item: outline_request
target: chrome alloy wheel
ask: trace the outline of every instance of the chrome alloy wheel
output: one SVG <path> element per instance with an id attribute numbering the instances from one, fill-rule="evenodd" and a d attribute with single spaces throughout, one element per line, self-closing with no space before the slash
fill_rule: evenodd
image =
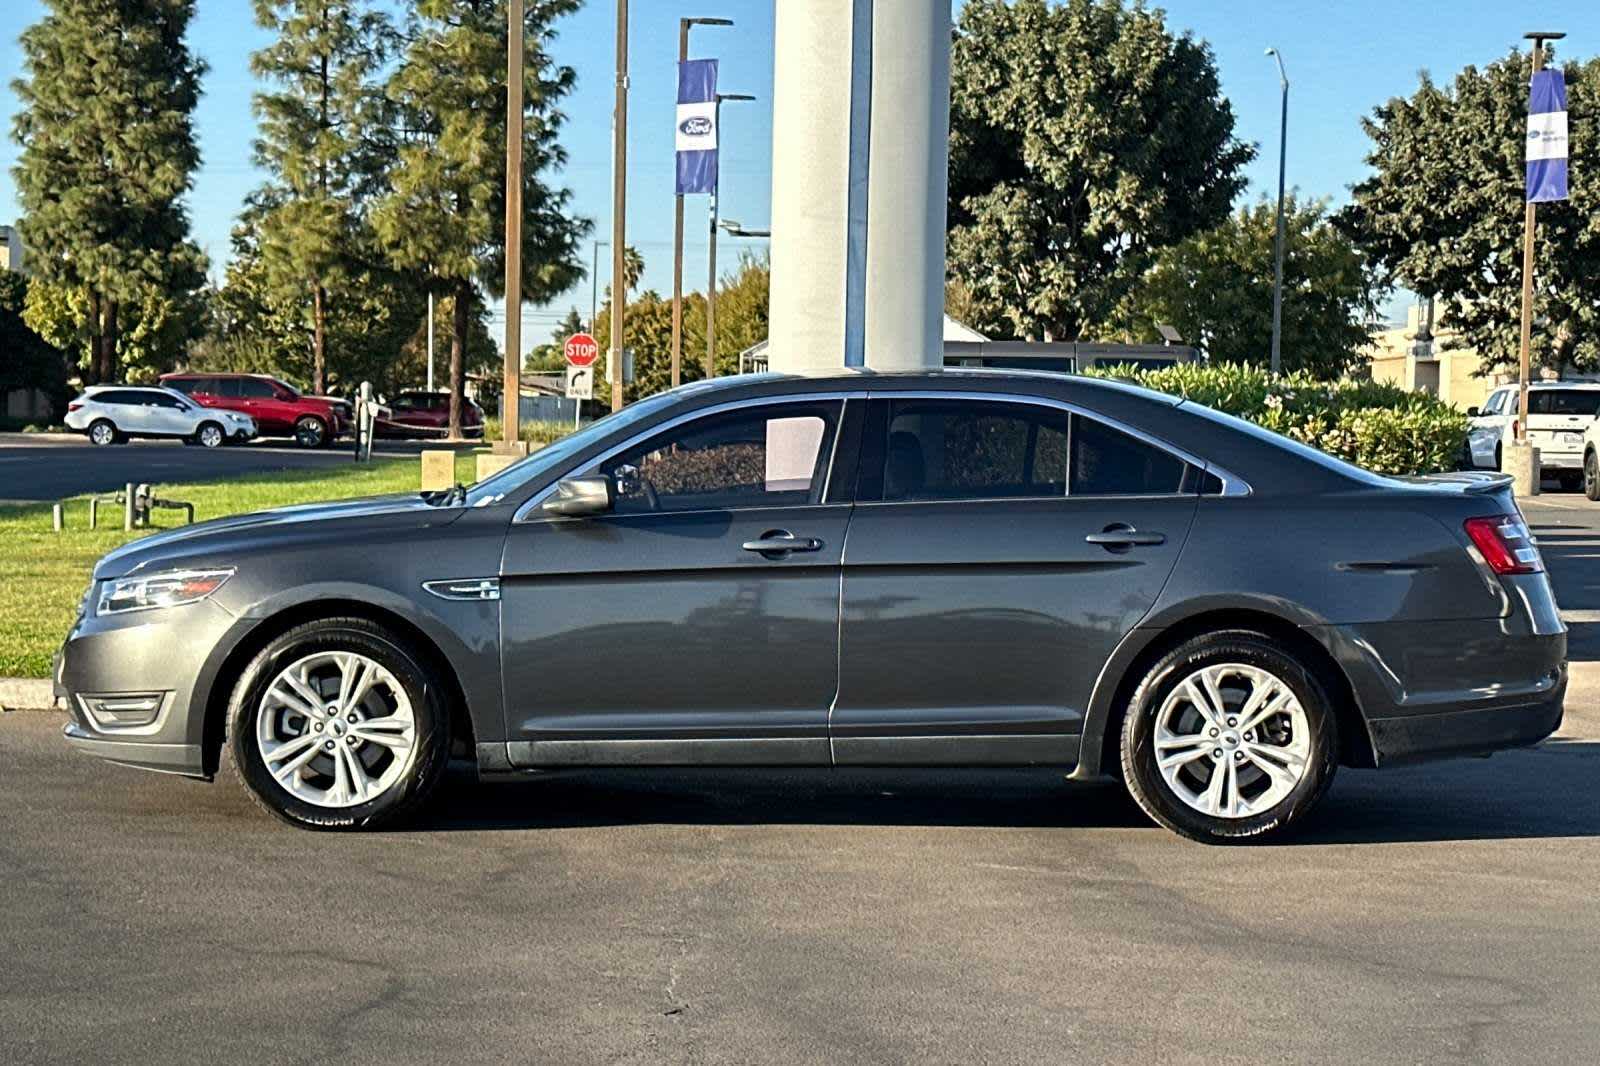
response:
<path id="1" fill-rule="evenodd" d="M 406 691 L 391 672 L 372 659 L 358 653 L 333 651 L 311 654 L 285 667 L 268 687 L 255 718 L 257 748 L 271 777 L 291 795 L 317 806 L 332 808 L 349 807 L 376 799 L 404 775 L 415 755 L 416 737 L 413 709 Z"/>
<path id="2" fill-rule="evenodd" d="M 1188 806 L 1204 814 L 1231 820 L 1262 814 L 1288 796 L 1304 778 L 1311 755 L 1311 732 L 1306 712 L 1288 685 L 1269 671 L 1239 663 L 1226 663 L 1199 668 L 1181 681 L 1165 699 L 1156 717 L 1153 741 L 1158 770 L 1170 791 Z"/>

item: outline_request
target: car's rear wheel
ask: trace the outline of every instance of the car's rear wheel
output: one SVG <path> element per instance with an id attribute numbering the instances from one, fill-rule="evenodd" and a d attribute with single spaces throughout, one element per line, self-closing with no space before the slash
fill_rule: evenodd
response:
<path id="1" fill-rule="evenodd" d="M 294 436 L 298 445 L 304 448 L 319 448 L 329 443 L 330 437 L 326 423 L 315 416 L 308 415 L 300 417 L 295 424 Z"/>
<path id="2" fill-rule="evenodd" d="M 90 425 L 87 436 L 91 443 L 97 446 L 107 446 L 118 442 L 120 436 L 114 424 L 109 419 L 98 419 Z"/>
<path id="3" fill-rule="evenodd" d="M 1594 450 L 1590 449 L 1585 453 L 1583 472 L 1583 487 L 1585 496 L 1592 501 L 1600 501 L 1600 460 Z"/>
<path id="4" fill-rule="evenodd" d="M 205 422 L 198 427 L 193 438 L 196 444 L 209 449 L 218 447 L 225 443 L 226 437 L 221 427 L 216 422 Z"/>
<path id="5" fill-rule="evenodd" d="M 386 628 L 361 618 L 336 618 L 300 625 L 272 641 L 250 663 L 234 691 L 229 711 L 229 756 L 256 801 L 287 822 L 307 828 L 352 830 L 373 828 L 395 821 L 423 803 L 443 776 L 449 752 L 449 715 L 442 685 L 424 659 Z"/>
<path id="6" fill-rule="evenodd" d="M 1214 844 L 1252 840 L 1283 831 L 1304 816 L 1327 791 L 1336 769 L 1338 745 L 1335 716 L 1324 684 L 1295 654 L 1264 634 L 1239 629 L 1203 635 L 1184 642 L 1157 661 L 1144 676 L 1130 702 L 1123 725 L 1121 761 L 1125 781 L 1137 804 L 1159 823 L 1191 839 Z"/>

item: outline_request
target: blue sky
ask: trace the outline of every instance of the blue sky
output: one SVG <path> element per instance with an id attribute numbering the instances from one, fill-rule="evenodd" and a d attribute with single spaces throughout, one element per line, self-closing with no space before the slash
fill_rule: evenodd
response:
<path id="1" fill-rule="evenodd" d="M 1567 54 L 1589 56 L 1600 47 L 1600 5 L 1593 0 L 1385 0 L 1168 0 L 1168 25 L 1209 42 L 1237 117 L 1237 135 L 1262 149 L 1249 171 L 1251 197 L 1275 189 L 1279 95 L 1276 69 L 1262 50 L 1273 44 L 1283 51 L 1291 81 L 1289 182 L 1301 192 L 1342 202 L 1365 171 L 1359 118 L 1391 96 L 1412 92 L 1421 69 L 1445 79 L 1466 64 L 1490 62 L 1515 45 L 1527 29 L 1561 29 L 1569 34 Z M 691 54 L 722 59 L 722 91 L 754 93 L 758 102 L 724 107 L 722 215 L 762 227 L 769 218 L 773 28 L 773 0 L 632 0 L 628 239 L 646 258 L 645 286 L 670 291 L 672 224 L 672 124 L 677 18 L 686 14 L 734 18 L 736 27 L 695 30 Z M 250 17 L 250 0 L 199 0 L 190 43 L 211 65 L 197 119 L 205 162 L 190 200 L 197 241 L 211 254 L 216 272 L 228 253 L 228 234 L 243 197 L 261 179 L 250 163 L 252 78 L 248 69 L 248 53 L 264 44 Z M 609 155 L 614 4 L 592 0 L 560 25 L 555 56 L 578 71 L 578 88 L 565 104 L 570 164 L 564 177 L 579 212 L 594 220 L 599 237 L 610 232 Z M 15 100 L 9 82 L 21 73 L 15 38 L 43 10 L 39 0 L 2 0 L 0 15 L 0 123 L 8 133 Z M 686 271 L 692 285 L 703 285 L 706 249 L 704 196 L 690 199 Z M 589 307 L 588 282 L 549 306 L 525 312 L 525 334 L 536 344 L 567 306 Z M 0 146 L 0 221 L 14 219 L 19 211 L 9 170 L 18 149 L 7 139 Z M 741 242 L 723 241 L 719 255 L 729 262 Z"/>

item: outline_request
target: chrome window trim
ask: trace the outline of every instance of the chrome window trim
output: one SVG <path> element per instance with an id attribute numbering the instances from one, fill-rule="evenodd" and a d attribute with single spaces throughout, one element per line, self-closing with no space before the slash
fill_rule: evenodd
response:
<path id="1" fill-rule="evenodd" d="M 867 399 L 930 399 L 972 401 L 993 401 L 1051 407 L 1092 419 L 1174 456 L 1205 473 L 1215 476 L 1222 482 L 1223 490 L 1219 495 L 1226 497 L 1250 496 L 1251 488 L 1243 479 L 1167 441 L 1101 413 L 1070 402 L 1050 397 L 994 392 L 960 392 L 948 390 L 869 391 Z M 1067 493 L 1061 499 L 1161 499 L 1204 494 L 1198 493 L 1169 493 L 1114 495 L 1070 494 L 1070 476 Z M 870 501 L 874 503 L 942 503 L 981 502 L 974 500 L 930 500 L 926 501 Z M 988 497 L 992 500 L 1055 500 L 1056 496 Z M 1069 457 L 1073 446 L 1069 429 Z"/>
<path id="2" fill-rule="evenodd" d="M 518 508 L 512 520 L 513 525 L 537 522 L 565 520 L 538 514 L 537 509 L 555 490 L 561 479 L 586 475 L 620 453 L 657 435 L 699 418 L 750 408 L 799 403 L 837 402 L 839 406 L 819 503 L 799 505 L 816 507 L 829 506 L 826 502 L 837 454 L 837 449 L 843 426 L 845 402 L 852 399 L 866 400 L 866 391 L 834 391 L 757 397 L 732 400 L 687 412 L 641 431 L 575 469 L 570 468 Z M 706 513 L 704 508 L 694 511 L 674 511 L 660 513 L 681 514 Z M 712 509 L 720 513 L 727 508 Z"/>

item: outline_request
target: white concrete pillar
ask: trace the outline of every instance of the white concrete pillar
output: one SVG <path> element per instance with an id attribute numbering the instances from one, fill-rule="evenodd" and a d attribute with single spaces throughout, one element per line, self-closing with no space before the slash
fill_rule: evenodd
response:
<path id="1" fill-rule="evenodd" d="M 949 110 L 950 0 L 776 0 L 770 367 L 780 371 L 860 365 L 875 369 L 914 368 L 941 364 Z"/>

